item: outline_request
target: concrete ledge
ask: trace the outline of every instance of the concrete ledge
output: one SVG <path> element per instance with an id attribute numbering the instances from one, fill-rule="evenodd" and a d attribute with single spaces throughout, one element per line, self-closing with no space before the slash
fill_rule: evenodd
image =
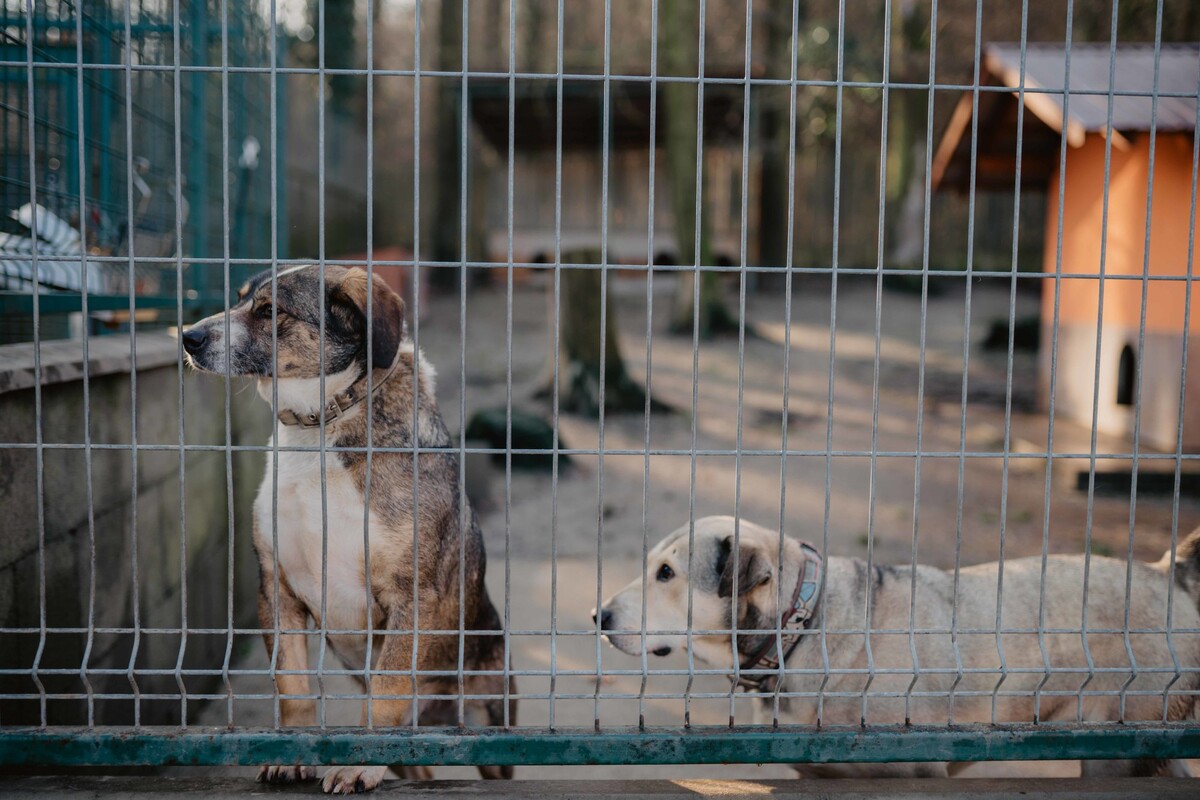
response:
<path id="1" fill-rule="evenodd" d="M 40 346 L 41 376 L 42 385 L 82 380 L 84 373 L 83 346 L 80 340 L 43 341 Z M 132 364 L 130 341 L 128 335 L 118 335 L 90 337 L 88 341 L 88 378 L 94 378 L 117 373 L 128 374 Z M 0 393 L 32 388 L 37 381 L 34 359 L 35 349 L 33 342 L 0 346 Z M 176 337 L 163 332 L 135 335 L 137 367 L 139 371 L 178 363 L 178 345 Z"/>
<path id="2" fill-rule="evenodd" d="M 1066 779 L 922 779 L 749 781 L 697 780 L 659 781 L 387 781 L 369 796 L 384 798 L 438 798 L 444 800 L 491 798 L 519 800 L 543 800 L 547 798 L 579 798 L 583 800 L 669 800 L 708 797 L 731 798 L 819 798 L 833 800 L 940 800 L 960 797 L 975 800 L 1005 800 L 1019 796 L 1060 800 L 1137 800 L 1141 798 L 1195 798 L 1200 790 L 1200 780 L 1184 778 L 1140 778 L 1094 779 L 1070 778 Z M 144 798 L 153 796 L 190 797 L 211 800 L 243 800 L 247 797 L 323 797 L 316 782 L 287 786 L 268 786 L 244 779 L 133 777 L 52 777 L 7 778 L 2 793 L 9 800 L 24 798 Z"/>

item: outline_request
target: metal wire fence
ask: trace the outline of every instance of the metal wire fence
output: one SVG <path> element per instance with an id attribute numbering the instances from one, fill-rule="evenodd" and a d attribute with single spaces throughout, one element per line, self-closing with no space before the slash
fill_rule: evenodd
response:
<path id="1" fill-rule="evenodd" d="M 6 202 L 28 208 L 28 270 L 18 276 L 32 315 L 32 429 L 0 445 L 32 486 L 36 548 L 14 591 L 36 598 L 37 622 L 0 627 L 22 662 L 2 669 L 0 763 L 54 765 L 327 763 L 480 764 L 916 761 L 1199 757 L 1200 627 L 1186 537 L 1197 430 L 1189 354 L 1200 105 L 1200 48 L 1163 45 L 1163 5 L 1157 7 L 1154 42 L 1131 51 L 1117 39 L 1117 3 L 1109 43 L 1078 48 L 1065 42 L 1031 43 L 1024 19 L 1017 45 L 987 47 L 977 3 L 972 79 L 939 82 L 935 35 L 925 81 L 892 81 L 886 35 L 880 81 L 845 76 L 845 5 L 838 6 L 836 78 L 806 78 L 796 54 L 801 3 L 790 3 L 792 55 L 786 79 L 754 74 L 755 3 L 745 2 L 742 75 L 660 75 L 661 2 L 651 2 L 648 74 L 612 72 L 612 3 L 604 3 L 603 70 L 568 72 L 563 45 L 571 14 L 557 2 L 554 70 L 516 70 L 518 3 L 507 5 L 508 72 L 471 70 L 472 3 L 461 3 L 461 68 L 425 69 L 420 2 L 413 4 L 413 68 L 375 69 L 374 25 L 364 25 L 366 68 L 326 65 L 326 3 L 318 6 L 316 66 L 281 66 L 276 3 L 250 10 L 202 3 L 203 25 L 177 3 L 123 8 L 97 35 L 84 8 L 5 4 L 6 126 Z M 165 436 L 140 438 L 136 325 L 130 325 L 130 407 L 99 407 L 89 396 L 87 340 L 83 339 L 83 436 L 63 435 L 44 411 L 44 287 L 75 288 L 87 313 L 93 269 L 174 271 L 176 326 L 192 319 L 183 272 L 208 268 L 225 306 L 205 330 L 228 343 L 208 377 L 185 378 L 185 349 L 200 362 L 202 344 L 183 340 L 175 352 L 177 405 Z M 424 80 L 457 85 L 459 261 L 429 259 L 421 235 L 422 170 L 414 170 L 412 258 L 375 259 L 375 83 L 390 77 L 412 80 L 411 149 L 420 165 Z M 317 75 L 318 259 L 282 257 L 278 151 L 267 153 L 269 208 L 238 206 L 238 131 L 266 123 L 263 142 L 279 142 L 279 75 Z M 366 80 L 366 259 L 329 257 L 325 248 L 326 94 L 332 77 Z M 555 84 L 553 258 L 525 262 L 514 245 L 516 86 L 533 81 Z M 618 263 L 609 256 L 612 88 L 622 82 L 649 83 L 646 262 Z M 796 265 L 796 91 L 807 86 L 834 93 L 833 247 L 829 264 Z M 703 263 L 704 95 L 713 86 L 742 88 L 739 264 Z M 841 219 L 840 176 L 845 160 L 842 105 L 853 89 L 878 91 L 882 112 L 876 265 L 839 264 Z M 660 91 L 669 84 L 695 88 L 693 262 L 655 265 Z M 471 81 L 508 81 L 505 254 L 469 259 Z M 885 259 L 889 97 L 900 91 L 927 93 L 920 263 L 894 268 Z M 598 249 L 582 256 L 563 251 L 563 84 L 598 83 L 602 110 Z M 788 92 L 787 263 L 752 264 L 750 191 L 755 91 Z M 340 406 L 351 385 L 327 339 L 344 334 L 328 306 L 346 276 L 337 267 L 406 270 L 413 350 L 394 347 L 397 378 L 379 360 L 388 293 L 365 292 L 364 390 Z M 701 314 L 683 334 L 682 385 L 653 368 L 679 348 L 663 342 L 663 285 L 683 281 L 698 309 L 706 273 L 736 278 L 736 336 L 718 407 L 703 399 Z M 980 176 L 1010 183 L 1013 217 L 984 224 L 1014 227 L 1009 268 L 976 270 L 970 246 L 961 269 L 930 266 L 933 194 L 960 181 L 974 241 Z M 88 511 L 86 615 L 55 614 L 56 480 L 46 461 L 79 454 Z M 482 313 L 472 273 L 499 274 L 502 357 L 492 396 L 504 401 L 498 442 L 468 440 L 469 322 Z M 292 412 L 299 380 L 318 398 L 303 436 L 281 421 L 268 444 L 238 434 L 235 342 L 246 342 L 257 313 L 269 361 L 257 384 L 275 416 Z M 993 436 L 982 443 L 971 432 L 975 284 L 1000 279 L 1003 320 Z M 747 419 L 747 367 L 756 371 L 760 275 L 782 288 L 774 444 Z M 158 564 L 139 559 L 139 464 L 172 457 L 178 465 L 178 537 Z M 530 312 L 550 325 L 548 441 L 524 446 L 514 421 L 528 363 L 517 329 Z M 595 428 L 560 414 L 565 329 L 578 317 L 597 324 Z M 893 390 L 884 298 L 891 275 L 917 279 L 914 383 Z M 107 564 L 93 460 L 127 470 L 131 516 L 124 564 Z M 959 280 L 961 343 L 949 392 L 927 382 L 930 325 L 945 327 L 930 286 Z M 240 516 L 253 501 L 235 486 L 235 462 L 268 463 L 254 514 L 265 613 L 256 624 L 237 591 L 250 535 Z M 617 427 L 606 403 L 616 340 L 644 345 L 641 414 Z M 1048 179 L 1044 270 L 1018 269 L 1024 170 Z M 82 120 L 89 86 L 117 87 L 108 102 L 126 106 L 123 147 L 53 134 Z M 140 153 L 154 148 L 149 170 L 174 188 L 155 214 L 164 249 L 143 256 L 138 246 Z M 213 587 L 189 586 L 189 521 L 223 505 Z M 993 566 L 969 566 L 971 505 L 981 474 L 998 496 Z M 891 472 L 910 495 L 898 567 L 880 564 L 881 494 Z M 1105 557 L 1091 534 L 1107 468 L 1122 482 L 1128 535 Z M 535 567 L 514 560 L 514 493 L 540 494 L 544 541 Z M 847 542 L 835 518 L 844 463 L 864 469 L 861 542 Z M 869 398 L 840 434 L 839 360 L 858 345 Z M 1023 282 L 1040 286 L 1042 361 L 1023 358 L 1016 343 Z M 1035 535 L 1009 545 L 1011 475 L 1042 494 Z M 1066 465 L 1086 496 L 1067 557 L 1052 508 Z M 499 511 L 471 513 L 467 487 L 481 456 L 503 464 Z M 92 191 L 105 215 L 125 218 L 127 252 L 92 256 Z M 613 330 L 617 283 L 634 271 L 645 328 Z M 158 82 L 171 110 L 153 130 L 135 125 L 136 84 Z M 731 483 L 728 523 L 707 519 L 706 463 L 721 463 Z M 280 376 L 291 330 L 311 325 L 313 375 Z M 188 495 L 185 466 L 201 455 L 220 461 L 219 498 Z M 420 399 L 435 392 L 425 361 L 458 378 L 442 410 L 460 429 L 451 436 Z M 220 202 L 205 224 L 180 190 L 190 162 Z M 564 287 L 577 275 L 600 275 L 595 317 L 564 303 Z M 265 75 L 254 119 L 235 131 L 234 84 Z M 181 576 L 172 608 L 142 608 L 149 572 Z M 469 619 L 485 588 L 467 556 L 486 543 L 497 610 Z M 819 342 L 795 308 L 801 278 L 822 289 Z M 904 394 L 915 423 L 909 440 L 888 435 L 888 391 Z M 747 505 L 759 510 L 765 463 L 778 466 L 777 516 L 749 520 Z M 925 512 L 952 530 L 934 546 L 944 570 L 921 567 Z M 129 413 L 128 440 L 93 441 L 92 416 Z M 112 567 L 127 584 L 121 610 L 109 614 L 96 577 Z M 659 437 L 654 395 L 683 397 L 672 437 Z M 319 302 L 306 319 L 285 306 L 303 275 Z M 960 102 L 943 141 L 935 137 L 934 96 Z M 686 496 L 685 516 L 658 519 L 663 484 Z M 866 335 L 845 332 L 846 297 L 868 306 Z M 812 436 L 792 430 L 797 394 L 817 412 Z M 431 582 L 419 566 L 437 544 L 453 569 Z M 1041 373 L 1045 414 L 1013 407 Z M 215 594 L 216 622 L 194 625 L 196 593 Z M 550 300 L 530 304 L 520 274 L 537 272 Z M 188 434 L 198 414 L 221 421 L 215 441 Z M 633 504 L 631 532 L 608 522 L 611 502 Z M 523 456 L 546 459 L 550 474 L 526 477 L 513 465 Z M 204 403 L 184 403 L 193 379 L 221 388 Z M 265 278 L 235 299 L 241 272 L 266 264 Z M 432 300 L 420 283 L 451 275 L 452 291 Z M 1118 206 L 1137 241 L 1112 244 Z M 637 554 L 612 564 L 606 548 L 619 537 Z M 588 529 L 588 559 L 559 531 Z M 47 56 L 51 24 L 74 55 Z M 714 415 L 733 419 L 726 440 L 706 433 Z M 392 395 L 410 398 L 400 418 L 380 414 Z M 124 289 L 131 321 L 143 301 L 132 279 Z M 701 1 L 696 51 L 704 65 L 707 18 Z M 1157 568 L 1135 562 L 1156 545 L 1169 554 Z M 803 359 L 818 364 L 802 387 L 792 377 Z M 153 53 L 136 46 L 138 26 L 155 35 Z M 1168 486 L 1164 499 L 1144 499 L 1150 481 Z M 69 186 L 42 178 L 50 158 Z M 654 548 L 658 538 L 678 529 L 674 550 Z M 358 402 L 362 437 L 345 436 Z M 893 3 L 881 4 L 885 32 L 895 25 Z M 1031 446 L 1015 427 L 1044 426 Z M 1114 179 L 1140 163 L 1141 184 Z M 610 499 L 623 473 L 637 488 Z M 748 568 L 768 562 L 766 590 Z M 184 56 L 190 39 L 210 58 Z M 1147 540 L 1138 513 L 1158 526 Z M 279 599 L 297 594 L 298 617 Z M 662 593 L 674 576 L 686 590 Z"/>
<path id="2" fill-rule="evenodd" d="M 31 340 L 35 249 L 40 320 L 47 338 L 60 338 L 68 333 L 68 314 L 82 314 L 88 336 L 125 324 L 129 293 L 138 296 L 144 329 L 152 326 L 156 315 L 166 319 L 176 304 L 176 283 L 182 285 L 186 313 L 209 312 L 223 303 L 221 254 L 261 260 L 270 256 L 271 209 L 285 198 L 267 196 L 271 188 L 257 167 L 280 156 L 271 150 L 267 78 L 237 74 L 218 78 L 219 64 L 269 65 L 273 53 L 266 19 L 253 8 L 224 9 L 208 2 L 65 2 L 3 4 L 2 71 L 4 164 L 0 200 L 5 215 L 0 232 L 0 308 L 5 316 L 4 342 Z M 226 228 L 220 206 L 228 194 L 231 224 Z M 234 280 L 243 279 L 251 267 L 234 266 Z M 212 145 L 224 139 L 230 154 Z M 39 210 L 34 230 L 34 197 Z"/>

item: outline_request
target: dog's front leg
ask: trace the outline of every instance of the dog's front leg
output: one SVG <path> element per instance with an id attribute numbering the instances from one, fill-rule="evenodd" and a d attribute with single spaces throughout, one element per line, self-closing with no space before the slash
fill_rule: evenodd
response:
<path id="1" fill-rule="evenodd" d="M 371 676 L 371 720 L 376 727 L 382 728 L 411 726 L 412 722 L 412 707 L 414 688 L 411 674 L 413 639 L 411 633 L 411 616 L 405 610 L 393 609 L 388 612 L 376 669 Z M 389 767 L 372 765 L 368 766 L 337 766 L 329 768 L 322 780 L 322 787 L 326 793 L 347 794 L 371 790 L 380 784 Z M 418 669 L 426 668 L 424 662 L 430 647 L 420 647 L 417 658 Z M 421 603 L 421 620 L 430 619 L 433 611 L 430 603 Z M 364 702 L 363 723 L 365 727 L 367 710 Z"/>
<path id="2" fill-rule="evenodd" d="M 272 659 L 278 673 L 298 673 L 307 670 L 307 640 L 305 635 L 280 633 L 277 652 L 275 630 L 303 630 L 307 628 L 308 612 L 283 581 L 279 581 L 278 604 L 275 603 L 275 583 L 273 574 L 269 569 L 263 569 L 260 583 L 258 608 L 260 628 L 263 632 L 268 657 Z M 315 700 L 302 697 L 309 694 L 309 680 L 306 674 L 276 674 L 275 684 L 280 694 L 280 721 L 284 727 L 315 725 Z M 316 775 L 314 768 L 306 765 L 267 765 L 259 768 L 258 782 L 275 783 L 314 779 Z M 276 629 L 276 609 L 278 613 L 278 629 Z"/>

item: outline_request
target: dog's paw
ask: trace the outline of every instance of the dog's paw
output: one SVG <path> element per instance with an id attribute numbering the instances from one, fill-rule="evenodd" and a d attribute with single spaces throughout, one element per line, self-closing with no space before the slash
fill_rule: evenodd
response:
<path id="1" fill-rule="evenodd" d="M 322 788 L 325 793 L 336 794 L 348 794 L 368 791 L 375 788 L 381 783 L 387 768 L 383 766 L 342 766 L 330 768 L 325 774 L 322 780 Z"/>
<path id="2" fill-rule="evenodd" d="M 316 776 L 315 768 L 308 766 L 290 766 L 271 765 L 260 767 L 256 780 L 261 783 L 267 783 L 271 784 L 313 780 Z"/>

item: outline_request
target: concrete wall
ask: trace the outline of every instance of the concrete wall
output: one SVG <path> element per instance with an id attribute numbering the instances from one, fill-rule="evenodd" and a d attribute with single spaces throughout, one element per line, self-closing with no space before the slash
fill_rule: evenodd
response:
<path id="1" fill-rule="evenodd" d="M 135 466 L 129 449 L 105 449 L 102 445 L 127 445 L 132 441 L 134 382 L 130 376 L 129 339 L 117 336 L 90 339 L 91 483 L 90 511 L 84 450 L 43 448 L 41 501 L 44 537 L 39 536 L 37 450 L 11 446 L 36 441 L 35 395 L 30 345 L 0 346 L 0 626 L 39 629 L 43 607 L 48 630 L 37 667 L 47 694 L 87 695 L 86 677 L 94 694 L 133 692 L 126 671 L 134 664 L 142 724 L 178 722 L 182 703 L 176 698 L 156 697 L 180 692 L 175 675 L 155 676 L 139 672 L 147 669 L 220 670 L 231 639 L 225 634 L 139 633 L 87 632 L 88 628 L 156 628 L 226 628 L 231 613 L 236 627 L 254 626 L 257 570 L 251 551 L 249 510 L 265 462 L 261 452 L 227 454 L 217 449 L 179 453 L 180 386 L 182 381 L 185 443 L 203 445 L 225 444 L 225 382 L 179 369 L 176 341 L 162 333 L 137 337 L 136 428 L 138 445 L 167 445 L 174 449 L 139 451 Z M 81 342 L 63 341 L 42 344 L 41 430 L 45 444 L 85 442 Z M 263 445 L 269 434 L 269 412 L 253 392 L 233 384 L 229 435 L 232 445 Z M 31 670 L 44 639 L 37 630 L 30 633 L 4 633 L 0 669 Z M 48 699 L 45 708 L 50 724 L 88 723 L 86 698 Z M 95 724 L 132 724 L 135 712 L 132 700 L 96 698 Z M 0 724 L 38 723 L 40 700 L 3 700 Z M 222 692 L 219 674 L 183 677 L 188 692 Z M 0 675 L 0 692 L 39 693 L 31 677 Z M 233 607 L 227 602 L 230 534 L 233 551 Z M 261 647 L 256 636 L 233 637 L 232 648 Z M 226 478 L 231 481 L 233 503 L 231 532 Z M 43 674 L 58 668 L 72 674 Z"/>
<path id="2" fill-rule="evenodd" d="M 1062 272 L 1085 276 L 1060 280 L 1056 411 L 1087 426 L 1092 425 L 1097 323 L 1101 309 L 1099 277 L 1102 257 L 1105 275 L 1141 275 L 1146 265 L 1146 218 L 1149 187 L 1149 138 L 1146 134 L 1112 146 L 1106 194 L 1104 138 L 1090 134 L 1082 147 L 1067 151 L 1062 229 Z M 1101 347 L 1099 400 L 1095 422 L 1101 432 L 1132 436 L 1134 409 L 1115 402 L 1120 351 L 1128 344 L 1142 366 L 1141 425 L 1142 441 L 1149 446 L 1171 451 L 1177 447 L 1182 348 L 1185 335 L 1192 336 L 1184 426 L 1184 450 L 1200 447 L 1200 351 L 1196 347 L 1200 326 L 1200 298 L 1193 298 L 1189 319 L 1184 319 L 1186 284 L 1180 281 L 1149 281 L 1145 297 L 1146 347 L 1138 353 L 1138 332 L 1143 318 L 1143 280 L 1109 279 L 1103 281 L 1103 333 Z M 1192 135 L 1161 133 L 1156 140 L 1148 266 L 1151 275 L 1187 275 L 1189 236 L 1195 225 L 1191 195 Z M 1060 176 L 1055 176 L 1048 189 L 1044 268 L 1050 274 L 1056 270 L 1058 241 L 1058 200 Z M 1042 398 L 1047 401 L 1056 282 L 1043 281 Z"/>

